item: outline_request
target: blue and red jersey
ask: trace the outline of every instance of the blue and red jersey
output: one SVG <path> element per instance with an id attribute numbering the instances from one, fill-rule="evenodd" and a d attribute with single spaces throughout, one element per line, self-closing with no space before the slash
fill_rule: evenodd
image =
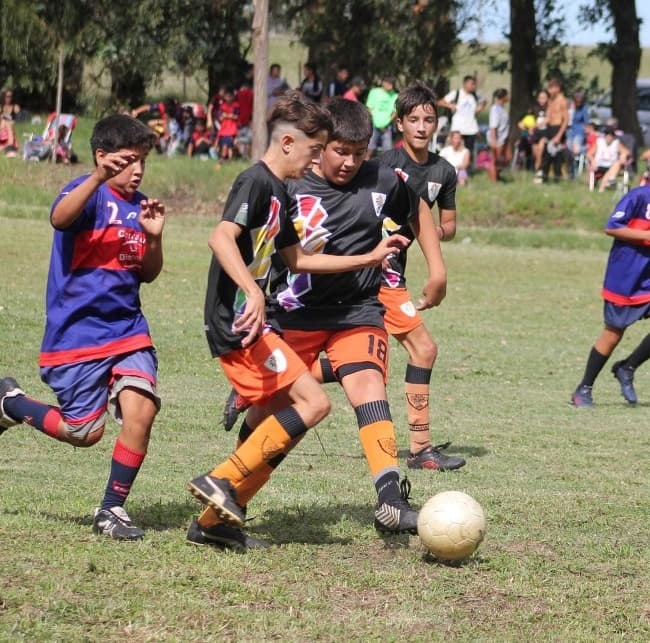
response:
<path id="1" fill-rule="evenodd" d="M 55 229 L 53 239 L 46 293 L 46 321 L 39 362 L 40 366 L 54 366 L 103 358 L 152 346 L 148 324 L 141 310 L 139 291 L 142 265 L 146 247 L 146 236 L 139 223 L 140 202 L 145 196 L 137 191 L 131 200 L 126 200 L 103 183 L 91 196 L 77 220 L 65 230 Z M 64 188 L 53 204 L 52 212 L 61 199 L 86 179 L 87 175 L 75 179 Z"/>
<path id="2" fill-rule="evenodd" d="M 605 274 L 602 296 L 606 301 L 622 306 L 637 305 L 650 302 L 650 241 L 631 242 L 615 239 L 612 245 Z M 621 199 L 606 224 L 606 229 L 610 230 L 628 228 L 650 231 L 650 186 L 633 189 Z"/>

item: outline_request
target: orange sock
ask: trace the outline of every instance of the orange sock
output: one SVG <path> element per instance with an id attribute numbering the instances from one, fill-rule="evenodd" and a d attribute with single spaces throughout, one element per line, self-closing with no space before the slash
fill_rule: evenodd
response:
<path id="1" fill-rule="evenodd" d="M 396 469 L 398 465 L 397 456 L 397 447 L 396 443 L 393 423 L 387 420 L 383 420 L 361 427 L 359 431 L 360 440 L 373 478 L 382 472 L 388 469 Z"/>
<path id="2" fill-rule="evenodd" d="M 405 391 L 407 403 L 407 416 L 409 427 L 409 443 L 411 452 L 415 454 L 431 444 L 429 421 L 429 385 L 416 383 L 405 382 Z"/>

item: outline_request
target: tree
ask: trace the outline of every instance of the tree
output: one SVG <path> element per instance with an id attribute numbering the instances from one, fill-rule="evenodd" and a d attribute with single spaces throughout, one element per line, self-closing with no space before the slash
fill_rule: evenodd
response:
<path id="1" fill-rule="evenodd" d="M 634 134 L 638 143 L 642 145 L 642 135 L 637 113 L 638 105 L 636 83 L 639 71 L 642 52 L 639 39 L 639 21 L 634 0 L 592 0 L 592 2 L 581 6 L 581 21 L 588 23 L 599 22 L 607 24 L 610 30 L 614 29 L 614 40 L 607 43 L 599 43 L 598 54 L 612 64 L 612 113 L 618 119 L 620 127 L 625 131 Z"/>

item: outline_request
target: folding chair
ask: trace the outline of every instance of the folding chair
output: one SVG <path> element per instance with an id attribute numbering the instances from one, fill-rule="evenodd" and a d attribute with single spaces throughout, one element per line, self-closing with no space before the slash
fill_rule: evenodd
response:
<path id="1" fill-rule="evenodd" d="M 58 130 L 62 125 L 66 127 L 67 131 L 62 143 L 65 144 L 71 151 L 71 144 L 72 134 L 77 122 L 76 115 L 64 113 L 59 113 L 57 122 L 56 112 L 52 112 L 46 120 L 44 131 L 41 136 L 35 136 L 33 133 L 28 135 L 23 150 L 23 160 L 37 161 L 46 160 L 51 158 L 58 142 Z"/>

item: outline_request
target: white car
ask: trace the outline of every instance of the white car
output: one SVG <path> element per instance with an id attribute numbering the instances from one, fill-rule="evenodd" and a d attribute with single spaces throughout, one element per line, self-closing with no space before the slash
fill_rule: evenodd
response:
<path id="1" fill-rule="evenodd" d="M 650 79 L 637 79 L 637 114 L 643 136 L 644 146 L 650 148 Z M 612 116 L 611 101 L 611 90 L 607 92 L 590 107 L 589 112 L 592 119 L 603 122 Z"/>

